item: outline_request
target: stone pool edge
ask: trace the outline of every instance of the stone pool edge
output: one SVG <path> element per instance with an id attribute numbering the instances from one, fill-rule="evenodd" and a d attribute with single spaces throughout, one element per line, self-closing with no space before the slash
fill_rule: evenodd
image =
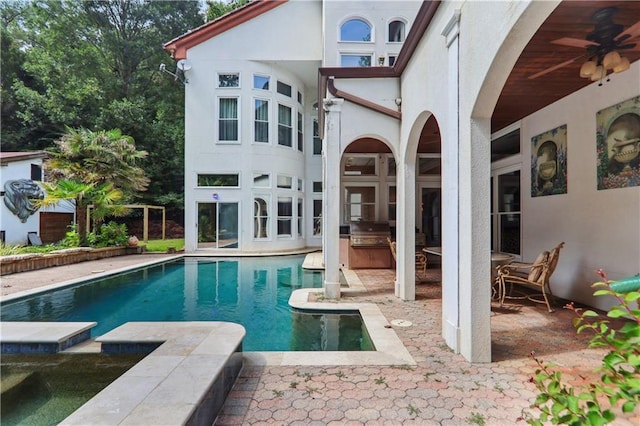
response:
<path id="1" fill-rule="evenodd" d="M 377 305 L 373 303 L 359 303 L 339 302 L 327 300 L 316 302 L 309 302 L 310 295 L 322 293 L 324 289 L 312 288 L 293 290 L 289 300 L 289 305 L 295 309 L 318 312 L 328 311 L 333 312 L 347 311 L 360 313 L 376 351 L 301 351 L 279 352 L 244 352 L 245 365 L 266 366 L 302 366 L 383 365 L 417 365 L 417 364 Z M 366 289 L 354 271 L 344 268 L 343 274 L 349 287 L 341 290 L 342 294 L 364 292 Z"/>

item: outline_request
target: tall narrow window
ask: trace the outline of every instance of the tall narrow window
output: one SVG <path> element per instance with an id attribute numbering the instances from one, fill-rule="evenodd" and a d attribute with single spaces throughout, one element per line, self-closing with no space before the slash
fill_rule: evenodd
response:
<path id="1" fill-rule="evenodd" d="M 318 119 L 314 117 L 313 124 L 313 154 L 316 155 L 321 155 L 322 153 L 322 141 L 319 136 L 319 128 Z"/>
<path id="2" fill-rule="evenodd" d="M 292 147 L 292 108 L 278 104 L 278 144 L 285 146 Z"/>
<path id="3" fill-rule="evenodd" d="M 292 236 L 293 203 L 292 197 L 278 197 L 278 217 L 277 222 L 278 236 Z"/>
<path id="4" fill-rule="evenodd" d="M 269 222 L 268 208 L 268 204 L 264 197 L 255 197 L 254 200 L 254 238 L 259 239 L 268 238 Z"/>
<path id="5" fill-rule="evenodd" d="M 405 38 L 405 23 L 399 20 L 394 20 L 389 23 L 388 30 L 388 42 L 403 42 Z"/>
<path id="6" fill-rule="evenodd" d="M 219 98 L 219 141 L 238 141 L 238 98 Z"/>
<path id="7" fill-rule="evenodd" d="M 303 200 L 302 198 L 298 198 L 297 209 L 297 233 L 298 237 L 302 237 L 303 235 Z"/>
<path id="8" fill-rule="evenodd" d="M 264 100 L 256 99 L 254 106 L 254 123 L 255 141 L 260 142 L 269 143 L 269 100 Z"/>
<path id="9" fill-rule="evenodd" d="M 340 41 L 363 42 L 368 42 L 372 41 L 371 36 L 371 27 L 368 23 L 361 19 L 351 19 L 342 24 L 340 31 Z"/>
<path id="10" fill-rule="evenodd" d="M 300 152 L 303 152 L 304 137 L 303 136 L 303 115 L 300 113 L 298 113 L 297 128 L 297 139 L 298 147 L 297 147 Z"/>
<path id="11" fill-rule="evenodd" d="M 313 202 L 313 236 L 322 236 L 322 200 L 315 199 Z"/>

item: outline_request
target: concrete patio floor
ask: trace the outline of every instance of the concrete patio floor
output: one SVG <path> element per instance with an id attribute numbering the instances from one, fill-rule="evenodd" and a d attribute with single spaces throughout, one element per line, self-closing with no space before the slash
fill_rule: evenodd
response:
<path id="1" fill-rule="evenodd" d="M 593 371 L 600 363 L 604 351 L 587 348 L 590 335 L 577 335 L 571 321 L 575 315 L 557 304 L 555 313 L 547 313 L 544 305 L 510 305 L 503 308 L 493 304 L 491 318 L 493 363 L 473 364 L 449 350 L 441 336 L 440 269 L 429 269 L 430 280 L 417 286 L 416 301 L 404 302 L 393 296 L 394 270 L 355 270 L 367 291 L 362 294 L 344 296 L 346 302 L 375 302 L 389 322 L 396 319 L 409 321 L 411 326 L 393 326 L 396 332 L 416 362 L 416 366 L 265 366 L 246 363 L 215 424 L 219 426 L 264 424 L 289 425 L 391 425 L 404 424 L 427 425 L 501 425 L 526 424 L 518 419 L 534 400 L 538 392 L 529 380 L 537 366 L 529 355 L 532 350 L 543 360 L 557 364 L 566 383 L 576 384 L 588 382 L 597 376 Z M 3 296 L 30 288 L 37 288 L 169 257 L 157 255 L 134 255 L 5 276 L 1 278 Z M 615 425 L 638 425 L 640 420 L 636 412 L 636 417 L 616 420 Z"/>

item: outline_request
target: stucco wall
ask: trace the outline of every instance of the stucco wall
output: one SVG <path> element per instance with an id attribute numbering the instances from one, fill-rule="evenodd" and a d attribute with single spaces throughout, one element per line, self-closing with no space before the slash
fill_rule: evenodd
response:
<path id="1" fill-rule="evenodd" d="M 30 216 L 24 223 L 13 213 L 7 207 L 3 195 L 1 205 L 0 229 L 5 231 L 5 240 L 7 244 L 13 245 L 18 244 L 23 245 L 27 245 L 27 232 L 39 232 L 40 220 L 38 212 Z M 7 181 L 21 179 L 31 179 L 31 164 L 37 164 L 42 166 L 42 159 L 29 159 L 27 160 L 11 162 L 2 167 L 1 175 L 2 177 L 2 191 L 5 191 L 4 186 Z"/>
<path id="2" fill-rule="evenodd" d="M 534 259 L 541 250 L 548 250 L 561 241 L 567 243 L 561 253 L 558 268 L 552 278 L 553 291 L 557 296 L 605 309 L 611 306 L 612 301 L 599 297 L 593 297 L 593 289 L 589 286 L 600 279 L 594 271 L 601 268 L 607 272 L 609 278 L 616 279 L 640 273 L 640 187 L 598 190 L 596 180 L 596 115 L 598 111 L 640 94 L 640 63 L 635 62 L 629 71 L 613 76 L 600 87 L 595 83 L 529 116 L 522 120 L 521 133 L 523 161 L 521 175 L 523 227 L 522 233 L 524 259 Z M 531 138 L 563 124 L 567 124 L 567 194 L 531 197 Z"/>

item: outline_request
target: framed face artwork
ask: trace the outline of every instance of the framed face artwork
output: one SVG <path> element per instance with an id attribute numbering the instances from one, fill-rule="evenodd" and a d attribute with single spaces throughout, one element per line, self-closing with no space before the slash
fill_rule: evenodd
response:
<path id="1" fill-rule="evenodd" d="M 597 112 L 596 116 L 597 128 L 596 138 L 597 152 L 597 190 L 640 186 L 640 95 Z"/>
<path id="2" fill-rule="evenodd" d="M 535 197 L 567 193 L 567 126 L 566 124 L 532 137 L 531 156 L 531 196 Z"/>

